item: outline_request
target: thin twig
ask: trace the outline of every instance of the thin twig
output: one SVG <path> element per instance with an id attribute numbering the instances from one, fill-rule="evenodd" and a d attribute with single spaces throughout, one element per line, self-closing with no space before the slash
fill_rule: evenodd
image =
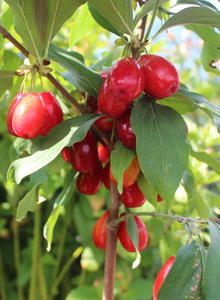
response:
<path id="1" fill-rule="evenodd" d="M 109 215 L 108 224 L 109 224 L 107 232 L 107 241 L 105 257 L 104 283 L 103 298 L 101 299 L 106 300 L 114 300 L 114 286 L 115 276 L 116 256 L 117 240 L 118 224 L 113 224 L 114 222 L 118 217 L 118 213 L 120 204 L 119 193 L 118 193 L 116 184 L 111 183 L 110 191 L 111 193 L 111 200 L 109 210 Z"/>

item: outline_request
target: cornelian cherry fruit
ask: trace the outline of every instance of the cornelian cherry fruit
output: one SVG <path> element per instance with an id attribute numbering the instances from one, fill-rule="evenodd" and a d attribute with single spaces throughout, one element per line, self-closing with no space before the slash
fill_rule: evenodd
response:
<path id="1" fill-rule="evenodd" d="M 93 232 L 92 235 L 93 241 L 96 247 L 100 249 L 105 250 L 106 246 L 107 236 L 107 223 L 109 215 L 109 211 L 105 211 L 103 215 L 98 219 L 93 228 Z"/>
<path id="2" fill-rule="evenodd" d="M 137 183 L 134 183 L 134 184 L 126 188 L 124 186 L 123 192 L 121 196 L 121 199 L 123 203 L 126 207 L 132 208 L 135 207 L 139 207 L 143 205 L 146 199 L 145 198 L 142 192 L 138 186 Z"/>
<path id="3" fill-rule="evenodd" d="M 14 99 L 9 109 L 7 117 L 7 125 L 9 133 L 16 136 L 26 139 L 32 139 L 40 135 L 46 136 L 51 129 L 63 121 L 63 114 L 60 106 L 55 97 L 52 93 L 48 92 L 41 93 L 22 93 L 17 95 Z"/>
<path id="4" fill-rule="evenodd" d="M 139 176 L 140 172 L 140 168 L 138 160 L 136 155 L 135 155 L 128 168 L 124 171 L 123 180 L 123 187 L 128 187 L 134 184 L 137 180 Z M 114 177 L 112 171 L 110 167 L 110 178 L 112 182 L 117 184 L 117 182 Z"/>
<path id="5" fill-rule="evenodd" d="M 137 216 L 135 216 L 134 219 L 135 222 L 137 227 L 138 237 L 139 242 L 138 243 L 138 249 L 139 251 L 143 251 L 147 246 L 148 245 L 149 235 L 146 227 L 142 220 Z M 126 250 L 129 252 L 135 252 L 136 250 L 134 245 L 127 231 L 126 227 L 127 221 L 121 221 L 119 224 L 118 237 L 121 243 L 125 250 Z M 121 216 L 124 215 L 123 213 Z"/>
<path id="6" fill-rule="evenodd" d="M 108 85 L 106 80 L 103 84 L 98 97 L 98 107 L 101 112 L 111 117 L 112 118 L 116 118 L 120 116 L 127 110 L 129 106 L 129 102 L 125 101 L 121 101 L 116 97 L 113 96 L 109 90 Z"/>
<path id="7" fill-rule="evenodd" d="M 109 161 L 110 153 L 110 149 L 102 144 L 98 144 L 98 154 L 99 160 L 103 163 L 107 163 Z"/>
<path id="8" fill-rule="evenodd" d="M 158 193 L 157 198 L 157 202 L 160 202 L 164 200 Z"/>
<path id="9" fill-rule="evenodd" d="M 126 57 L 118 61 L 113 67 L 108 77 L 107 81 L 109 90 L 111 94 L 119 100 L 123 101 L 128 103 L 138 97 L 142 93 L 144 86 L 144 80 L 142 71 L 139 65 L 136 60 L 130 57 Z"/>
<path id="10" fill-rule="evenodd" d="M 96 126 L 101 130 L 105 132 L 107 132 L 112 131 L 112 130 L 114 126 L 114 120 L 108 116 L 100 116 L 100 118 L 99 119 L 95 121 Z M 98 114 L 101 113 L 97 108 L 95 112 L 96 113 Z"/>
<path id="11" fill-rule="evenodd" d="M 141 56 L 138 61 L 143 71 L 144 75 L 144 91 L 151 97 L 157 99 L 162 99 L 170 96 L 176 93 L 179 87 L 180 79 L 177 71 L 173 64 L 161 56 L 149 54 Z"/>
<path id="12" fill-rule="evenodd" d="M 116 124 L 116 133 L 119 140 L 126 146 L 131 148 L 135 148 L 136 144 L 136 137 L 131 127 L 130 120 L 131 110 L 128 110 L 128 111 L 117 119 Z"/>
<path id="13" fill-rule="evenodd" d="M 158 273 L 154 282 L 153 289 L 153 300 L 157 300 L 158 298 L 158 294 L 161 287 L 174 263 L 175 259 L 175 256 L 171 256 L 165 263 L 162 267 Z"/>
<path id="14" fill-rule="evenodd" d="M 76 143 L 71 147 L 65 147 L 62 151 L 63 158 L 67 161 L 71 163 L 73 168 L 77 171 L 84 173 L 87 173 L 93 170 L 97 167 L 99 161 L 98 157 L 97 144 L 95 138 L 91 132 L 92 131 L 88 131 L 86 137 L 81 141 Z"/>
<path id="15" fill-rule="evenodd" d="M 96 169 L 92 170 L 88 173 L 80 173 L 80 174 L 77 180 L 76 184 L 79 191 L 80 192 L 84 194 L 90 195 L 94 195 L 97 193 L 101 186 L 102 182 L 102 172 L 103 170 L 101 164 L 98 164 L 98 166 Z"/>

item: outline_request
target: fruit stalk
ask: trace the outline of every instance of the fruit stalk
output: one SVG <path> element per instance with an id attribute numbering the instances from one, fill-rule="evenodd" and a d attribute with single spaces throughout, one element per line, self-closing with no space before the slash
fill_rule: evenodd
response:
<path id="1" fill-rule="evenodd" d="M 109 215 L 107 233 L 107 241 L 105 257 L 104 283 L 103 298 L 101 299 L 106 300 L 114 300 L 114 286 L 115 276 L 116 256 L 117 242 L 118 224 L 114 224 L 114 222 L 118 217 L 118 213 L 120 204 L 119 193 L 118 193 L 116 184 L 112 183 L 111 182 L 110 191 L 111 197 L 109 211 Z"/>

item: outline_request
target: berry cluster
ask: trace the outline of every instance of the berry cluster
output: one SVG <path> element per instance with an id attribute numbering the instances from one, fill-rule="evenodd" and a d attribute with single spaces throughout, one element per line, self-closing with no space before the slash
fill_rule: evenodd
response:
<path id="1" fill-rule="evenodd" d="M 137 60 L 127 57 L 122 59 L 115 64 L 110 71 L 105 71 L 101 73 L 103 84 L 97 99 L 91 96 L 88 97 L 87 104 L 94 113 L 103 114 L 95 123 L 98 128 L 104 132 L 111 135 L 115 128 L 115 140 L 120 140 L 125 146 L 135 150 L 136 144 L 136 137 L 131 127 L 130 120 L 132 109 L 136 99 L 144 92 L 148 98 L 157 100 L 170 96 L 178 90 L 179 84 L 179 76 L 174 66 L 162 57 L 155 55 L 144 55 Z M 40 135 L 46 136 L 51 129 L 63 121 L 63 113 L 55 97 L 49 92 L 42 93 L 28 93 L 18 94 L 13 101 L 8 113 L 7 120 L 8 131 L 13 135 L 27 139 L 32 139 Z M 109 159 L 111 150 L 99 142 L 90 129 L 85 138 L 81 141 L 76 143 L 70 147 L 65 147 L 62 151 L 62 155 L 64 160 L 72 165 L 73 169 L 79 172 L 76 184 L 79 191 L 84 194 L 91 195 L 96 194 L 103 183 L 108 190 L 111 182 L 117 183 L 113 175 Z M 121 197 L 121 202 L 128 208 L 138 207 L 143 205 L 146 200 L 137 183 L 138 178 L 140 174 L 140 168 L 136 154 L 134 152 L 134 157 L 129 166 L 125 171 L 123 177 L 123 191 Z M 94 226 L 93 235 L 93 240 L 96 246 L 101 249 L 105 249 L 106 244 L 107 221 L 109 212 L 107 210 Z M 126 221 L 122 221 L 119 225 L 118 237 L 123 247 L 128 251 L 133 252 L 135 248 L 126 230 Z M 139 217 L 135 217 L 139 238 L 139 244 L 138 248 L 140 252 L 147 246 L 149 237 L 146 227 Z M 158 202 L 163 200 L 158 194 Z"/>

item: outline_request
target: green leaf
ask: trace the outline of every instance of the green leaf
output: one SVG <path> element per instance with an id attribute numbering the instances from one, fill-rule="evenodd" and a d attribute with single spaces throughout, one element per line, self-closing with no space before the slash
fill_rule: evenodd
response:
<path id="1" fill-rule="evenodd" d="M 11 77 L 15 76 L 15 72 L 6 70 L 0 70 L 0 79 L 9 78 L 13 78 Z"/>
<path id="2" fill-rule="evenodd" d="M 216 7 L 211 3 L 209 1 L 201 0 L 178 0 L 176 4 L 176 5 L 181 4 L 188 4 L 197 5 L 203 7 L 207 7 L 215 10 L 218 11 Z"/>
<path id="3" fill-rule="evenodd" d="M 171 269 L 165 281 L 160 290 L 158 300 L 165 300 L 170 299 L 174 300 L 195 299 L 200 299 L 201 291 L 202 268 L 203 250 L 201 246 L 195 241 L 193 243 L 184 246 L 180 248 L 176 257 L 174 264 Z"/>
<path id="4" fill-rule="evenodd" d="M 220 226 L 217 224 L 213 222 L 209 222 L 209 226 L 211 238 L 211 242 L 208 251 L 206 262 L 204 269 L 203 287 L 203 291 L 205 295 L 206 299 L 215 300 L 219 300 L 220 298 L 219 280 L 220 274 L 220 259 L 219 255 L 220 255 L 219 251 L 220 245 Z"/>
<path id="5" fill-rule="evenodd" d="M 193 175 L 193 173 L 189 170 L 185 171 L 184 170 L 183 179 L 183 186 L 188 196 L 189 201 L 190 200 L 193 200 L 195 198 L 196 190 L 195 181 Z"/>
<path id="6" fill-rule="evenodd" d="M 146 199 L 155 207 L 157 206 L 157 193 L 146 179 L 142 174 L 141 174 L 138 179 L 138 181 L 137 183 L 139 187 L 143 193 Z"/>
<path id="7" fill-rule="evenodd" d="M 85 137 L 87 132 L 92 125 L 98 117 L 93 114 L 86 114 L 81 116 L 69 119 L 60 124 L 53 129 L 44 139 L 44 143 L 42 149 L 27 157 L 19 159 L 13 162 L 10 167 L 8 173 L 8 177 L 9 181 L 15 181 L 19 184 L 23 178 L 33 173 L 47 165 L 59 155 L 62 149 L 66 146 L 70 146 L 77 142 L 81 141 Z"/>
<path id="8" fill-rule="evenodd" d="M 191 148 L 190 155 L 192 156 L 198 160 L 205 163 L 211 167 L 216 173 L 220 174 L 220 162 L 211 156 L 212 155 L 206 152 L 197 152 L 192 149 Z"/>
<path id="9" fill-rule="evenodd" d="M 220 34 L 215 31 L 214 28 L 201 26 L 199 25 L 190 25 L 186 26 L 186 28 L 194 32 L 204 41 L 201 56 L 201 61 L 205 70 L 209 72 L 213 72 L 217 74 L 218 75 L 220 75 L 220 71 L 214 66 L 214 63 L 218 61 L 220 58 L 220 53 L 219 49 L 220 41 Z"/>
<path id="10" fill-rule="evenodd" d="M 181 114 L 185 114 L 190 112 L 194 112 L 197 108 L 197 106 L 190 97 L 184 94 L 180 88 L 179 91 L 175 94 L 170 97 L 160 100 L 160 104 L 170 107 L 174 109 L 179 113 Z"/>
<path id="11" fill-rule="evenodd" d="M 126 33 L 132 35 L 134 26 L 133 21 L 132 8 L 131 1 L 123 0 L 89 0 L 89 2 L 100 14 L 105 19 L 114 27 L 118 30 L 123 33 Z"/>
<path id="12" fill-rule="evenodd" d="M 47 251 L 50 251 L 53 238 L 53 232 L 59 216 L 63 211 L 63 207 L 70 201 L 73 195 L 74 189 L 74 180 L 75 172 L 72 171 L 74 170 L 70 170 L 67 174 L 65 179 L 64 186 L 61 192 L 57 197 L 54 202 L 53 209 L 44 227 L 43 233 L 44 237 L 47 241 Z"/>
<path id="13" fill-rule="evenodd" d="M 14 15 L 15 21 L 15 26 L 16 30 L 21 37 L 23 41 L 25 46 L 31 54 L 38 58 L 42 57 L 47 56 L 48 48 L 51 41 L 66 20 L 68 20 L 79 6 L 86 2 L 84 0 L 37 0 L 39 1 L 31 0 L 5 0 L 12 10 Z"/>
<path id="14" fill-rule="evenodd" d="M 88 6 L 91 14 L 94 19 L 97 23 L 108 31 L 109 31 L 119 36 L 123 35 L 116 29 L 116 28 L 112 26 L 112 24 L 107 21 L 99 12 L 91 3 L 88 3 Z"/>
<path id="15" fill-rule="evenodd" d="M 154 9 L 156 4 L 157 4 L 157 0 L 150 0 L 146 1 L 135 18 L 135 21 L 134 22 L 136 26 L 138 22 L 146 15 L 152 10 Z M 159 5 L 163 5 L 162 4 L 167 2 L 170 0 L 159 0 Z"/>
<path id="16" fill-rule="evenodd" d="M 132 109 L 131 122 L 132 128 L 136 136 L 136 149 L 141 169 L 145 177 L 156 192 L 163 198 L 170 200 L 174 195 L 176 190 L 179 185 L 185 169 L 187 168 L 189 147 L 186 141 L 186 126 L 184 121 L 181 116 L 173 109 L 155 103 L 144 98 Z"/>
<path id="17" fill-rule="evenodd" d="M 102 251 L 101 253 L 99 252 L 101 251 L 93 246 L 91 247 L 86 247 L 83 252 L 81 258 L 80 263 L 82 268 L 90 272 L 96 272 L 100 268 L 100 264 L 103 263 L 104 254 Z"/>
<path id="18" fill-rule="evenodd" d="M 69 53 L 69 52 L 53 45 L 51 45 L 50 48 L 49 53 L 49 57 L 50 59 L 55 61 L 59 64 L 65 69 L 69 72 L 68 75 L 67 79 L 70 83 L 75 85 L 75 87 L 82 90 L 95 97 L 97 96 L 103 82 L 100 75 L 96 72 L 88 68 L 78 59 L 74 57 L 72 52 Z"/>
<path id="19" fill-rule="evenodd" d="M 123 190 L 123 176 L 124 172 L 129 166 L 133 158 L 135 153 L 130 149 L 126 147 L 119 141 L 117 141 L 115 145 L 115 149 L 111 152 L 111 167 L 113 175 L 117 183 L 118 192 L 121 194 Z"/>
<path id="20" fill-rule="evenodd" d="M 19 201 L 16 213 L 16 219 L 20 221 L 27 215 L 28 211 L 33 212 L 34 212 L 37 206 L 38 196 L 38 194 L 39 188 L 36 186 L 33 188 L 28 192 L 27 193 L 22 200 Z"/>
<path id="21" fill-rule="evenodd" d="M 91 16 L 87 4 L 81 6 L 74 15 L 73 20 L 74 20 L 72 26 L 71 24 L 71 29 L 69 41 L 69 48 L 70 48 L 81 40 L 86 34 L 88 35 L 93 27 L 94 21 Z M 86 19 L 86 23 L 85 21 Z"/>
<path id="22" fill-rule="evenodd" d="M 159 30 L 153 37 L 154 39 L 157 35 L 171 27 L 179 25 L 192 24 L 197 24 L 204 25 L 217 28 L 218 29 L 220 29 L 220 14 L 208 8 L 204 7 L 189 7 L 182 10 L 174 15 L 170 18 L 168 20 Z"/>
<path id="23" fill-rule="evenodd" d="M 99 296 L 97 292 L 97 288 L 92 286 L 81 286 L 79 287 L 74 289 L 69 293 L 65 299 L 66 300 L 84 300 L 86 299 L 95 300 L 99 299 Z"/>
<path id="24" fill-rule="evenodd" d="M 141 256 L 138 250 L 139 241 L 139 237 L 138 232 L 137 225 L 134 218 L 132 217 L 133 218 L 129 218 L 126 222 L 126 229 L 130 238 L 131 238 L 133 244 L 136 250 L 136 257 L 132 265 L 132 269 L 135 269 L 140 264 L 141 260 Z"/>

